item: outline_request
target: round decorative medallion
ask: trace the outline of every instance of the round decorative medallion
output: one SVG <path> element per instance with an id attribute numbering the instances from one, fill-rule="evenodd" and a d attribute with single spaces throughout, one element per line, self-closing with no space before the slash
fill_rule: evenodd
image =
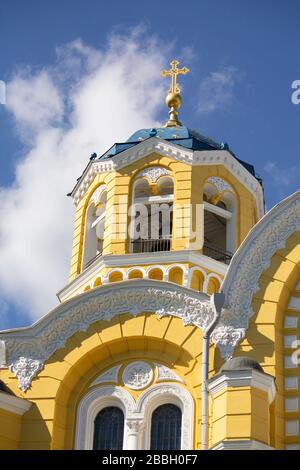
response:
<path id="1" fill-rule="evenodd" d="M 153 376 L 153 371 L 151 366 L 145 362 L 140 361 L 138 362 L 134 362 L 130 364 L 124 369 L 122 377 L 125 386 L 132 389 L 136 390 L 144 388 L 148 386 L 152 380 Z"/>

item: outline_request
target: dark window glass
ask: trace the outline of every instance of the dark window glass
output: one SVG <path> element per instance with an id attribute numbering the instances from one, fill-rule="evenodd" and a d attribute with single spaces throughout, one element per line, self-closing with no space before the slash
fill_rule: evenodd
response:
<path id="1" fill-rule="evenodd" d="M 122 410 L 116 407 L 106 407 L 99 412 L 95 419 L 94 424 L 94 435 L 93 450 L 121 450 L 123 446 L 124 420 L 124 416 Z"/>
<path id="2" fill-rule="evenodd" d="M 180 408 L 172 404 L 166 404 L 158 407 L 152 414 L 151 429 L 151 450 L 181 450 L 181 426 L 182 416 Z"/>

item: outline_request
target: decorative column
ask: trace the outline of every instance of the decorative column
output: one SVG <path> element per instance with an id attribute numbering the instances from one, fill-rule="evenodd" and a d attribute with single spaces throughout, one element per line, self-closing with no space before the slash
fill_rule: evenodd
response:
<path id="1" fill-rule="evenodd" d="M 212 399 L 210 445 L 210 449 L 223 450 L 273 449 L 270 445 L 270 405 L 274 400 L 276 392 L 274 377 L 265 373 L 260 365 L 254 360 L 244 357 L 238 357 L 230 360 L 224 364 L 219 373 L 209 380 L 208 387 Z"/>
<path id="2" fill-rule="evenodd" d="M 126 445 L 126 450 L 138 450 L 139 446 L 139 434 L 142 428 L 143 421 L 140 418 L 139 420 L 135 419 L 128 419 L 127 421 L 126 419 L 127 433 L 127 437 L 125 447 Z"/>

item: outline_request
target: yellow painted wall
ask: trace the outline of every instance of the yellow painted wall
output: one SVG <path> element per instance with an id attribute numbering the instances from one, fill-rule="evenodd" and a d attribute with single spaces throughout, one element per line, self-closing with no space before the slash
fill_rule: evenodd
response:
<path id="1" fill-rule="evenodd" d="M 139 160 L 138 165 L 134 163 L 116 172 L 99 174 L 93 180 L 88 191 L 79 203 L 76 210 L 73 245 L 70 272 L 70 281 L 80 274 L 82 267 L 82 252 L 84 240 L 85 212 L 91 195 L 100 184 L 107 184 L 107 204 L 105 230 L 106 230 L 103 250 L 103 254 L 122 254 L 127 253 L 129 249 L 127 236 L 128 208 L 132 201 L 132 183 L 136 175 L 143 169 L 150 166 L 163 166 L 170 171 L 174 179 L 174 205 L 194 204 L 203 203 L 203 189 L 205 181 L 212 176 L 217 176 L 224 179 L 234 188 L 237 198 L 237 220 L 236 243 L 238 247 L 256 221 L 255 201 L 253 196 L 223 165 L 201 166 L 192 166 L 167 157 L 162 157 L 154 153 Z M 190 227 L 190 216 L 174 210 L 173 232 L 182 227 Z M 188 249 L 190 245 L 189 239 L 183 238 L 177 239 L 173 237 L 172 244 L 172 250 Z"/>

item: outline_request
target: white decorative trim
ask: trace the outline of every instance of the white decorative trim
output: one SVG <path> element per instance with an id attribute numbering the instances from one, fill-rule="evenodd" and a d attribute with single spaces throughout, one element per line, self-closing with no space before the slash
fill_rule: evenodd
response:
<path id="1" fill-rule="evenodd" d="M 135 390 L 139 390 L 144 388 L 148 386 L 151 382 L 153 378 L 153 370 L 151 366 L 147 363 L 143 361 L 136 361 L 138 362 L 133 362 L 127 365 L 124 370 L 122 376 L 123 382 L 125 386 L 131 389 Z"/>
<path id="2" fill-rule="evenodd" d="M 130 393 L 120 387 L 108 386 L 101 386 L 88 392 L 82 399 L 79 404 L 77 414 L 75 438 L 75 449 L 80 450 L 91 450 L 93 446 L 94 420 L 99 412 L 104 408 L 110 406 L 116 406 L 123 410 L 125 421 L 133 411 L 136 403 Z M 124 433 L 124 442 L 123 447 L 126 447 L 126 437 Z"/>
<path id="3" fill-rule="evenodd" d="M 156 363 L 155 366 L 156 366 L 157 374 L 156 380 L 157 382 L 174 381 L 182 383 L 184 383 L 184 382 L 176 373 L 166 366 Z"/>
<path id="4" fill-rule="evenodd" d="M 125 313 L 134 316 L 144 312 L 155 312 L 159 317 L 172 316 L 180 318 L 184 325 L 193 325 L 204 330 L 211 321 L 214 315 L 209 299 L 207 295 L 174 284 L 161 281 L 138 279 L 101 286 L 97 289 L 91 290 L 60 305 L 32 326 L 15 330 L 10 330 L 0 333 L 0 340 L 5 340 L 7 351 L 7 359 L 12 371 L 19 377 L 19 385 L 25 391 L 30 385 L 32 379 L 43 366 L 44 362 L 57 350 L 64 346 L 68 338 L 78 331 L 84 331 L 93 323 L 100 320 L 110 321 L 116 315 Z"/>
<path id="5" fill-rule="evenodd" d="M 78 294 L 78 290 L 82 284 L 90 282 L 102 269 L 112 267 L 121 267 L 132 266 L 137 267 L 143 265 L 150 265 L 147 272 L 155 267 L 162 269 L 165 274 L 167 269 L 161 267 L 160 263 L 166 264 L 169 263 L 173 263 L 173 267 L 177 263 L 192 263 L 196 265 L 200 265 L 198 269 L 201 269 L 200 266 L 207 269 L 220 276 L 224 276 L 228 268 L 226 264 L 220 262 L 201 254 L 197 254 L 191 250 L 179 250 L 181 251 L 153 253 L 136 254 L 114 255 L 105 255 L 96 259 L 91 265 L 65 287 L 56 294 L 61 302 L 63 302 L 71 296 Z"/>
<path id="6" fill-rule="evenodd" d="M 18 385 L 20 389 L 24 392 L 29 388 L 30 388 L 33 378 L 37 375 L 39 371 L 43 369 L 44 365 L 41 360 L 36 360 L 26 357 L 21 356 L 9 366 L 9 370 L 18 378 Z"/>
<path id="7" fill-rule="evenodd" d="M 228 182 L 223 179 L 218 177 L 212 176 L 214 177 L 209 177 L 205 182 L 205 183 L 207 182 L 213 184 L 219 192 L 230 191 L 233 193 L 235 193 L 234 189 L 232 187 Z"/>
<path id="8" fill-rule="evenodd" d="M 5 342 L 6 341 L 2 340 L 0 342 L 0 368 L 2 368 L 6 367 L 6 347 Z"/>
<path id="9" fill-rule="evenodd" d="M 137 179 L 139 177 L 146 177 L 151 180 L 152 183 L 154 183 L 162 176 L 167 176 L 171 175 L 170 170 L 169 172 L 166 168 L 159 166 L 151 166 L 144 169 L 136 175 Z"/>
<path id="10" fill-rule="evenodd" d="M 0 392 L 0 409 L 2 409 L 10 412 L 15 414 L 22 415 L 27 411 L 29 410 L 32 404 L 31 402 L 18 397 L 13 396 L 6 393 Z"/>
<path id="11" fill-rule="evenodd" d="M 158 406 L 168 403 L 172 403 L 178 406 L 182 412 L 182 437 L 181 446 L 182 450 L 193 449 L 193 418 L 194 404 L 193 399 L 187 390 L 178 385 L 167 383 L 154 385 L 142 393 L 136 402 L 129 392 L 120 387 L 110 386 L 101 386 L 88 391 L 86 395 L 82 398 L 78 406 L 75 435 L 75 449 L 81 450 L 88 449 L 92 449 L 93 443 L 94 421 L 98 413 L 104 408 L 108 406 L 116 406 L 123 410 L 125 423 L 124 430 L 123 449 L 129 449 L 133 450 L 131 437 L 134 435 L 136 440 L 134 449 L 150 449 L 150 444 L 151 422 L 152 413 Z M 141 436 L 135 436 L 138 432 Z"/>
<path id="12" fill-rule="evenodd" d="M 133 163 L 155 152 L 157 154 L 178 160 L 190 165 L 204 166 L 211 165 L 223 165 L 242 184 L 255 196 L 259 218 L 263 216 L 264 211 L 263 194 L 262 187 L 255 177 L 249 173 L 237 159 L 233 157 L 229 151 L 225 150 L 194 151 L 164 140 L 158 137 L 152 137 L 112 157 L 108 160 L 102 160 L 90 161 L 85 171 L 73 190 L 71 194 L 76 205 L 78 204 L 86 192 L 91 182 L 94 178 L 99 173 L 116 171 Z"/>
<path id="13" fill-rule="evenodd" d="M 171 403 L 176 405 L 181 409 L 182 415 L 181 449 L 182 450 L 189 450 L 193 448 L 193 420 L 194 404 L 193 399 L 189 392 L 184 388 L 178 385 L 165 383 L 154 385 L 146 390 L 138 399 L 135 408 L 136 412 L 144 416 L 144 421 L 149 425 L 144 427 L 144 432 L 142 438 L 142 449 L 150 449 L 151 421 L 152 413 L 157 407 L 167 403 Z"/>
<path id="14" fill-rule="evenodd" d="M 222 286 L 222 290 L 226 296 L 225 307 L 222 312 L 220 321 L 212 335 L 212 339 L 219 348 L 224 358 L 231 357 L 236 346 L 245 335 L 250 319 L 254 312 L 251 305 L 253 297 L 259 289 L 259 280 L 262 274 L 270 265 L 273 256 L 278 250 L 283 249 L 288 238 L 296 231 L 300 229 L 300 190 L 289 197 L 276 206 L 263 217 L 250 232 L 233 257 Z"/>
<path id="15" fill-rule="evenodd" d="M 120 364 L 109 369 L 105 372 L 99 375 L 89 386 L 90 387 L 104 383 L 110 382 L 115 383 L 117 383 L 118 379 L 118 373 L 121 367 L 121 364 Z"/>
<path id="16" fill-rule="evenodd" d="M 92 194 L 90 198 L 89 203 L 92 203 L 97 204 L 99 199 L 99 197 L 104 190 L 105 190 L 106 186 L 105 184 L 98 186 Z"/>
<path id="17" fill-rule="evenodd" d="M 208 388 L 209 392 L 213 395 L 217 393 L 225 388 L 229 388 L 242 387 L 249 386 L 263 391 L 267 393 L 268 397 L 269 403 L 272 403 L 275 397 L 276 393 L 276 389 L 274 377 L 270 375 L 260 372 L 256 370 L 247 369 L 245 370 L 239 370 L 225 371 L 217 375 L 208 381 Z"/>
<path id="18" fill-rule="evenodd" d="M 210 450 L 274 450 L 276 449 L 272 447 L 261 442 L 254 440 L 248 440 L 244 439 L 246 440 L 231 440 L 223 441 L 210 448 Z"/>

